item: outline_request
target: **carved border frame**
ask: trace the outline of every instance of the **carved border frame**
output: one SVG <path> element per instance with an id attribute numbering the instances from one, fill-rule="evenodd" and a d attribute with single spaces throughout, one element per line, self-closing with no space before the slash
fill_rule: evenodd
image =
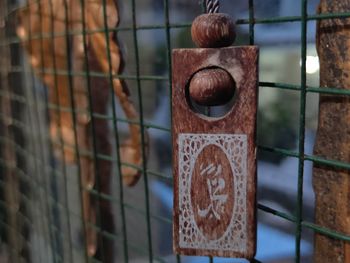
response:
<path id="1" fill-rule="evenodd" d="M 178 135 L 179 153 L 178 173 L 179 175 L 179 205 L 180 209 L 179 218 L 179 246 L 182 248 L 199 249 L 222 250 L 242 252 L 246 251 L 247 241 L 247 205 L 246 201 L 247 183 L 247 135 L 229 134 L 199 134 L 183 133 Z M 201 153 L 203 149 L 210 145 L 216 145 L 224 152 L 230 164 L 232 170 L 234 186 L 234 202 L 233 213 L 228 227 L 225 232 L 219 239 L 213 240 L 208 240 L 199 229 L 195 221 L 193 208 L 191 202 L 191 180 L 197 157 Z"/>

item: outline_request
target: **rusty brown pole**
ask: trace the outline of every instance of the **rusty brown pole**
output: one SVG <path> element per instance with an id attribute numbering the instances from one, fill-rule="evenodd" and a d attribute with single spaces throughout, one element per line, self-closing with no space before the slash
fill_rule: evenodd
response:
<path id="1" fill-rule="evenodd" d="M 315 220 L 317 224 L 343 234 L 350 235 L 350 174 L 349 170 L 331 167 L 315 163 L 313 174 L 313 182 L 316 198 Z M 350 90 L 350 18 L 318 20 L 317 28 L 317 47 L 320 63 L 320 83 L 321 87 L 344 89 Z M 316 155 L 326 159 L 342 161 L 343 162 L 350 163 L 350 96 L 324 94 L 320 96 L 319 113 L 319 121 L 315 147 L 314 151 Z M 324 235 L 315 233 L 315 263 L 335 262 L 333 263 L 350 263 L 350 243 L 328 237 Z M 350 0 L 321 0 L 318 11 L 320 13 L 341 13 L 350 11 Z"/>

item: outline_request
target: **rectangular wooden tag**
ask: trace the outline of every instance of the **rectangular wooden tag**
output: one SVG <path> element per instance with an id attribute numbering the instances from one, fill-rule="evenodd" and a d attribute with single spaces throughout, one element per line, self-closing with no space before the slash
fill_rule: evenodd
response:
<path id="1" fill-rule="evenodd" d="M 173 245 L 176 254 L 211 256 L 253 258 L 256 250 L 256 125 L 258 82 L 258 48 L 253 46 L 214 49 L 179 49 L 173 51 L 172 127 L 173 139 L 174 202 L 173 235 Z M 192 76 L 199 70 L 212 67 L 218 67 L 227 71 L 235 81 L 236 87 L 233 106 L 225 116 L 217 118 L 209 117 L 196 112 L 190 104 L 188 88 Z"/>

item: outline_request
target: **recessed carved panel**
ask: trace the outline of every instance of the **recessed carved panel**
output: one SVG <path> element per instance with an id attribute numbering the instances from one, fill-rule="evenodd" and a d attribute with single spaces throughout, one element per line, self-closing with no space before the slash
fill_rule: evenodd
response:
<path id="1" fill-rule="evenodd" d="M 246 194 L 245 196 L 246 179 L 247 139 L 246 135 L 232 135 L 218 134 L 214 135 L 206 134 L 180 134 L 178 139 L 179 145 L 179 205 L 180 209 L 179 220 L 179 237 L 180 247 L 185 248 L 215 249 L 226 250 L 244 251 L 246 246 L 247 239 L 246 234 Z"/>

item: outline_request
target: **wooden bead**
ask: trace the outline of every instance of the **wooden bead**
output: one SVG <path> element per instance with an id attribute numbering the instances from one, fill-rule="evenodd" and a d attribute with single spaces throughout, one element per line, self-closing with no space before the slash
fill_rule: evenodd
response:
<path id="1" fill-rule="evenodd" d="M 197 17 L 193 22 L 191 30 L 192 38 L 193 42 L 200 48 L 215 48 L 226 47 L 232 45 L 236 38 L 235 27 L 234 23 L 228 15 L 220 13 L 213 13 L 209 14 L 204 14 Z"/>
<path id="2" fill-rule="evenodd" d="M 236 85 L 234 80 L 228 72 L 220 68 L 207 68 L 195 73 L 190 82 L 189 87 L 189 94 L 191 99 L 196 103 L 202 106 L 216 106 L 223 105 L 230 101 L 234 94 Z"/>

